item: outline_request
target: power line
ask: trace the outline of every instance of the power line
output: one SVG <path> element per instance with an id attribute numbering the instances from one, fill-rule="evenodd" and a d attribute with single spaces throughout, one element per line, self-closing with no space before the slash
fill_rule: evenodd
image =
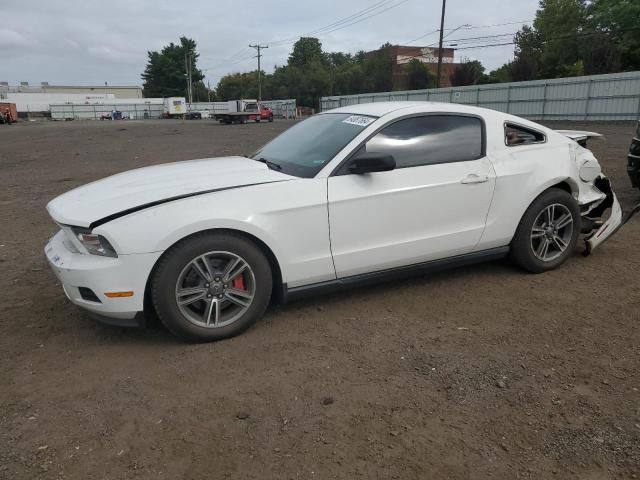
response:
<path id="1" fill-rule="evenodd" d="M 399 3 L 393 4 L 385 8 L 374 13 L 366 12 L 370 14 L 362 18 L 357 19 L 353 19 L 349 23 L 343 24 L 332 29 L 326 30 L 319 34 L 314 34 L 315 36 L 320 37 L 325 36 L 336 31 L 351 27 L 352 26 L 379 15 L 391 9 L 396 8 L 410 0 L 401 0 Z M 289 39 L 277 42 L 272 42 L 270 43 L 272 46 L 277 44 L 288 43 L 292 44 L 300 38 L 300 36 L 296 37 Z M 301 36 L 311 35 L 309 34 L 305 34 Z M 381 6 L 376 8 L 380 8 L 382 5 Z"/>
<path id="2" fill-rule="evenodd" d="M 510 25 L 514 25 L 531 23 L 535 20 L 532 19 L 530 20 L 518 21 L 503 23 L 487 25 L 475 26 L 468 27 L 468 29 L 476 29 L 491 28 Z"/>
<path id="3" fill-rule="evenodd" d="M 623 32 L 630 31 L 640 30 L 640 27 L 629 27 L 631 28 L 620 29 L 615 31 L 605 32 L 586 32 L 573 34 L 545 39 L 541 41 L 542 44 L 546 44 L 550 42 L 561 40 L 565 40 L 577 38 L 582 38 L 605 35 L 609 36 L 616 35 Z M 476 49 L 510 45 L 514 45 L 517 43 L 513 41 L 511 42 L 497 43 L 463 47 L 461 48 L 456 48 L 456 50 Z M 452 44 L 450 48 L 455 47 Z"/>
<path id="4" fill-rule="evenodd" d="M 445 38 L 456 31 L 462 28 L 466 30 L 477 29 L 485 29 L 509 25 L 522 25 L 533 22 L 533 20 L 524 20 L 526 21 L 509 22 L 496 24 L 475 26 L 467 24 L 454 28 L 444 29 L 445 32 L 451 32 L 447 34 L 446 33 Z M 403 45 L 408 45 L 428 36 L 432 35 L 439 32 L 441 30 L 436 29 L 402 44 Z M 433 46 L 438 42 L 435 42 L 426 46 Z"/>
<path id="5" fill-rule="evenodd" d="M 394 8 L 396 8 L 403 4 L 408 2 L 410 0 L 401 0 L 400 2 L 393 5 L 391 5 L 384 9 L 372 14 L 343 26 L 324 32 L 322 36 L 329 34 L 342 29 L 347 28 L 353 25 L 357 24 L 374 17 Z"/>
<path id="6" fill-rule="evenodd" d="M 310 36 L 324 31 L 355 19 L 361 16 L 376 10 L 394 0 L 382 0 L 375 4 L 358 11 L 348 16 L 315 30 L 297 36 L 275 41 L 269 42 L 272 46 L 294 41 L 303 36 Z"/>

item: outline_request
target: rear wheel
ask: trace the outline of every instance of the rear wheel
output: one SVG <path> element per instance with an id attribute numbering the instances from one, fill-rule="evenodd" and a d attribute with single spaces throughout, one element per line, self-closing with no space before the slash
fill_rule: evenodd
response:
<path id="1" fill-rule="evenodd" d="M 232 337 L 247 329 L 261 317 L 269 303 L 272 287 L 272 278 L 269 262 L 259 248 L 243 237 L 231 234 L 204 233 L 190 238 L 174 246 L 161 260 L 152 280 L 152 300 L 160 319 L 171 332 L 187 341 L 212 341 Z"/>
<path id="2" fill-rule="evenodd" d="M 521 220 L 511 245 L 511 255 L 516 264 L 533 273 L 539 273 L 557 268 L 571 255 L 577 241 L 580 230 L 580 209 L 574 198 L 566 191 L 554 188 L 541 194 L 529 207 Z"/>

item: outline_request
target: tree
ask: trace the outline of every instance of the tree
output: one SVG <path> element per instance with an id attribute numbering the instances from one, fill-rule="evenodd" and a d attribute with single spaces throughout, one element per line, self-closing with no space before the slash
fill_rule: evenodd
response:
<path id="1" fill-rule="evenodd" d="M 404 69 L 407 75 L 407 88 L 410 90 L 415 90 L 435 87 L 436 83 L 436 79 L 435 76 L 427 66 L 418 59 L 414 58 L 404 67 Z"/>
<path id="2" fill-rule="evenodd" d="M 450 82 L 452 86 L 459 86 L 478 85 L 483 81 L 485 69 L 481 62 L 466 60 L 455 68 L 453 72 L 450 75 Z"/>
<path id="3" fill-rule="evenodd" d="M 588 41 L 582 42 L 585 67 L 586 73 L 606 73 L 623 70 L 627 71 L 640 69 L 640 27 L 637 22 L 640 17 L 640 2 L 631 0 L 594 0 L 587 6 L 587 28 L 594 33 Z"/>
<path id="4" fill-rule="evenodd" d="M 543 48 L 542 41 L 540 35 L 536 30 L 526 24 L 516 35 L 514 39 L 515 45 L 515 60 L 509 64 L 509 70 L 513 81 L 525 81 L 538 79 L 540 75 L 541 65 L 540 67 Z"/>
<path id="5" fill-rule="evenodd" d="M 508 63 L 490 72 L 488 76 L 483 80 L 483 83 L 504 83 L 513 81 L 511 73 L 511 63 Z"/>
<path id="6" fill-rule="evenodd" d="M 228 74 L 221 78 L 216 89 L 216 95 L 219 100 L 224 101 L 246 98 L 257 98 L 257 70 L 250 72 Z"/>
<path id="7" fill-rule="evenodd" d="M 187 86 L 185 57 L 191 55 L 192 73 L 192 80 L 196 86 L 196 91 L 202 91 L 202 88 L 206 88 L 202 82 L 204 76 L 201 71 L 197 69 L 197 61 L 199 56 L 196 51 L 196 41 L 182 36 L 179 45 L 171 43 L 159 52 L 155 51 L 148 52 L 148 62 L 142 75 L 144 97 L 153 97 L 186 96 Z"/>
<path id="8" fill-rule="evenodd" d="M 554 78 L 583 73 L 577 69 L 580 59 L 580 45 L 585 39 L 581 37 L 586 19 L 586 5 L 585 0 L 541 0 L 539 9 L 533 24 L 538 41 L 542 43 L 543 47 L 538 46 L 540 53 L 540 73 L 543 78 Z"/>
<path id="9" fill-rule="evenodd" d="M 392 45 L 387 42 L 380 47 L 380 49 L 365 56 L 362 64 L 362 68 L 366 78 L 367 82 L 363 89 L 363 93 L 391 91 L 393 87 L 393 70 L 394 60 L 391 53 Z"/>
<path id="10" fill-rule="evenodd" d="M 292 52 L 289 57 L 288 65 L 290 66 L 302 68 L 314 62 L 324 62 L 326 58 L 322 50 L 322 44 L 317 38 L 307 37 L 301 37 L 294 45 Z"/>

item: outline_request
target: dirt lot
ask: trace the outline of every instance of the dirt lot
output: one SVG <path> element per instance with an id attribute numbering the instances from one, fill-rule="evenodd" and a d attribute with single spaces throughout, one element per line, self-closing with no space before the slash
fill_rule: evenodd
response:
<path id="1" fill-rule="evenodd" d="M 290 123 L 222 126 L 209 122 L 151 121 L 23 124 L 0 128 L 0 268 L 0 479 L 225 478 L 394 478 L 405 479 L 556 478 L 595 479 L 640 477 L 640 248 L 640 218 L 635 218 L 590 259 L 576 255 L 558 271 L 538 276 L 526 274 L 503 261 L 271 308 L 264 320 L 240 337 L 216 344 L 190 345 L 178 342 L 159 327 L 131 330 L 102 326 L 68 303 L 43 258 L 42 245 L 56 230 L 44 208 L 49 199 L 74 187 L 126 169 L 170 161 L 248 152 L 288 127 Z M 608 142 L 593 145 L 626 208 L 640 201 L 640 192 L 631 190 L 625 171 L 625 157 L 633 129 L 631 124 L 563 125 L 607 133 Z"/>

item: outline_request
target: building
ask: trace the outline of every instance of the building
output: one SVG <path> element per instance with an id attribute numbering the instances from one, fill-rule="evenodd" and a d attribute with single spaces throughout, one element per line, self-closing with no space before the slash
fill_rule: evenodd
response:
<path id="1" fill-rule="evenodd" d="M 0 82 L 0 94 L 17 93 L 39 93 L 62 94 L 110 95 L 117 99 L 126 99 L 143 98 L 142 87 L 137 85 L 129 86 L 110 86 L 109 85 L 97 86 L 50 85 L 48 82 L 41 82 L 39 86 L 31 85 L 27 82 L 23 82 L 18 86 L 12 86 L 5 82 Z"/>
<path id="2" fill-rule="evenodd" d="M 87 86 L 51 85 L 46 81 L 37 86 L 30 86 L 27 81 L 13 87 L 6 82 L 0 82 L 0 99 L 5 99 L 17 104 L 18 112 L 36 113 L 49 112 L 49 105 L 53 103 L 77 103 L 92 104 L 116 101 L 140 101 L 143 97 L 141 86 Z"/>
<path id="3" fill-rule="evenodd" d="M 439 49 L 430 47 L 404 46 L 397 45 L 389 47 L 389 53 L 393 60 L 393 67 L 392 71 L 393 81 L 393 90 L 408 90 L 407 75 L 403 66 L 407 64 L 412 60 L 416 59 L 426 65 L 434 75 L 437 75 L 438 57 Z M 456 49 L 450 48 L 443 48 L 441 79 L 440 83 L 442 87 L 447 87 L 451 86 L 449 75 L 461 64 L 455 63 L 454 54 Z M 374 55 L 381 50 L 368 52 L 367 56 Z"/>

